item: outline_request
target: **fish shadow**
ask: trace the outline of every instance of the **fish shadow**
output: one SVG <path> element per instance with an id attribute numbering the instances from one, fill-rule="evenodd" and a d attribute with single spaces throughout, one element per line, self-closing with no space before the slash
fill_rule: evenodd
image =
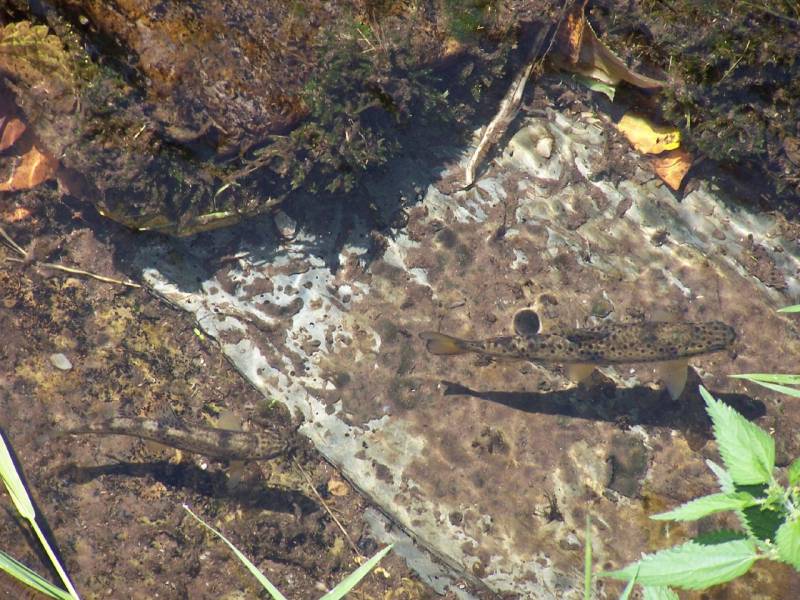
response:
<path id="1" fill-rule="evenodd" d="M 444 395 L 463 395 L 490 401 L 524 412 L 545 414 L 600 421 L 612 422 L 624 429 L 637 425 L 652 427 L 664 427 L 681 431 L 696 451 L 713 438 L 711 421 L 706 412 L 704 403 L 697 387 L 702 383 L 696 373 L 690 368 L 687 385 L 680 398 L 673 400 L 666 391 L 645 386 L 621 388 L 599 373 L 594 373 L 589 384 L 558 391 L 546 392 L 475 390 L 454 382 L 443 381 L 445 388 Z M 750 421 L 767 414 L 765 404 L 744 394 L 720 393 L 709 390 L 713 396 L 733 408 Z"/>
<path id="2" fill-rule="evenodd" d="M 266 486 L 258 482 L 244 481 L 237 485 L 231 486 L 228 478 L 222 470 L 205 470 L 194 464 L 176 464 L 165 461 L 153 461 L 144 463 L 120 462 L 105 465 L 91 466 L 67 465 L 60 470 L 60 476 L 69 477 L 73 483 L 85 483 L 106 475 L 118 475 L 132 477 L 150 477 L 162 483 L 170 489 L 183 488 L 209 498 L 226 498 L 249 508 L 264 509 L 274 512 L 310 514 L 318 510 L 319 506 L 315 501 L 297 490 Z"/>

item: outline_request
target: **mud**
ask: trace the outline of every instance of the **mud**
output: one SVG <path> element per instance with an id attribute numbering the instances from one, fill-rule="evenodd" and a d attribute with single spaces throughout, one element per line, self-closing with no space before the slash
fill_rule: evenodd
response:
<path id="1" fill-rule="evenodd" d="M 0 353 L 0 417 L 4 436 L 12 446 L 44 524 L 82 598 L 167 598 L 258 597 L 260 588 L 228 550 L 184 513 L 184 503 L 225 533 L 289 597 L 317 598 L 356 568 L 356 555 L 297 469 L 307 472 L 319 494 L 345 525 L 360 554 L 372 554 L 380 548 L 361 517 L 368 504 L 336 475 L 335 470 L 295 434 L 296 426 L 281 403 L 268 400 L 252 388 L 232 368 L 213 341 L 196 330 L 192 319 L 146 292 L 9 262 L 0 267 L 0 326 L 4 341 Z M 122 279 L 132 274 L 124 256 L 144 239 L 92 215 L 90 208 L 78 216 L 40 192 L 18 196 L 15 208 L 28 210 L 25 220 L 10 223 L 10 206 L 2 207 L 3 226 L 23 247 L 35 243 L 39 258 Z M 116 413 L 209 425 L 225 410 L 233 411 L 246 428 L 274 433 L 292 446 L 292 453 L 270 461 L 241 464 L 214 461 L 139 440 L 117 436 L 58 437 L 67 423 L 93 422 Z M 366 579 L 352 596 L 359 598 L 427 598 L 435 595 L 411 573 L 399 557 L 390 555 L 381 563 L 385 570 Z M 10 499 L 5 495 L 6 512 L 0 522 L 0 548 L 57 582 L 28 527 L 15 518 Z M 1 575 L 0 597 L 12 599 L 40 597 Z M 62 352 L 73 365 L 68 371 L 55 369 L 49 356 Z M 338 481 L 337 495 L 327 491 Z"/>

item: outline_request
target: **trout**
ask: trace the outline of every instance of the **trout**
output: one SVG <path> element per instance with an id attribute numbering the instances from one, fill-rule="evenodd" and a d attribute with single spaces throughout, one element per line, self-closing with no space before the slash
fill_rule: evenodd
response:
<path id="1" fill-rule="evenodd" d="M 579 382 L 588 377 L 594 367 L 624 363 L 664 363 L 661 370 L 671 395 L 678 397 L 685 386 L 687 358 L 727 349 L 736 338 L 735 330 L 721 321 L 689 322 L 646 321 L 630 323 L 609 323 L 583 328 L 568 328 L 545 333 L 537 333 L 539 320 L 533 311 L 524 309 L 515 315 L 514 324 L 517 335 L 497 337 L 480 340 L 467 340 L 435 332 L 423 332 L 419 334 L 430 353 L 437 355 L 457 355 L 469 353 L 501 358 L 526 360 L 535 363 L 561 363 L 567 365 L 568 377 Z"/>

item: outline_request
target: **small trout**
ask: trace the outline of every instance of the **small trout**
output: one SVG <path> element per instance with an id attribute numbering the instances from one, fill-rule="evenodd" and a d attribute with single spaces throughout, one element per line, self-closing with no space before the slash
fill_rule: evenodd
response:
<path id="1" fill-rule="evenodd" d="M 538 363 L 552 363 L 606 365 L 622 363 L 638 363 L 676 360 L 723 350 L 735 340 L 736 334 L 731 327 L 720 321 L 692 323 L 646 321 L 634 323 L 610 323 L 584 328 L 567 329 L 544 334 L 510 336 L 490 338 L 483 340 L 466 340 L 435 332 L 424 332 L 419 335 L 426 343 L 428 351 L 436 355 L 456 355 L 470 352 L 488 356 L 520 359 Z"/>
<path id="2" fill-rule="evenodd" d="M 89 424 L 65 430 L 63 434 L 115 434 L 146 439 L 189 452 L 204 455 L 211 458 L 225 460 L 257 460 L 273 458 L 285 451 L 287 445 L 274 435 L 264 432 L 250 432 L 189 425 L 173 426 L 153 419 L 130 417 L 117 417 L 106 421 Z"/>

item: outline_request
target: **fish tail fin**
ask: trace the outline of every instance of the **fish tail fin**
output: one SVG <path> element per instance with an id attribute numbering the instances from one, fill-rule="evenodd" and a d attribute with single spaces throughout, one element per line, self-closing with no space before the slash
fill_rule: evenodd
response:
<path id="1" fill-rule="evenodd" d="M 454 355 L 463 354 L 471 351 L 467 341 L 451 336 L 435 332 L 422 332 L 418 336 L 426 342 L 426 347 L 429 352 L 435 355 Z"/>

